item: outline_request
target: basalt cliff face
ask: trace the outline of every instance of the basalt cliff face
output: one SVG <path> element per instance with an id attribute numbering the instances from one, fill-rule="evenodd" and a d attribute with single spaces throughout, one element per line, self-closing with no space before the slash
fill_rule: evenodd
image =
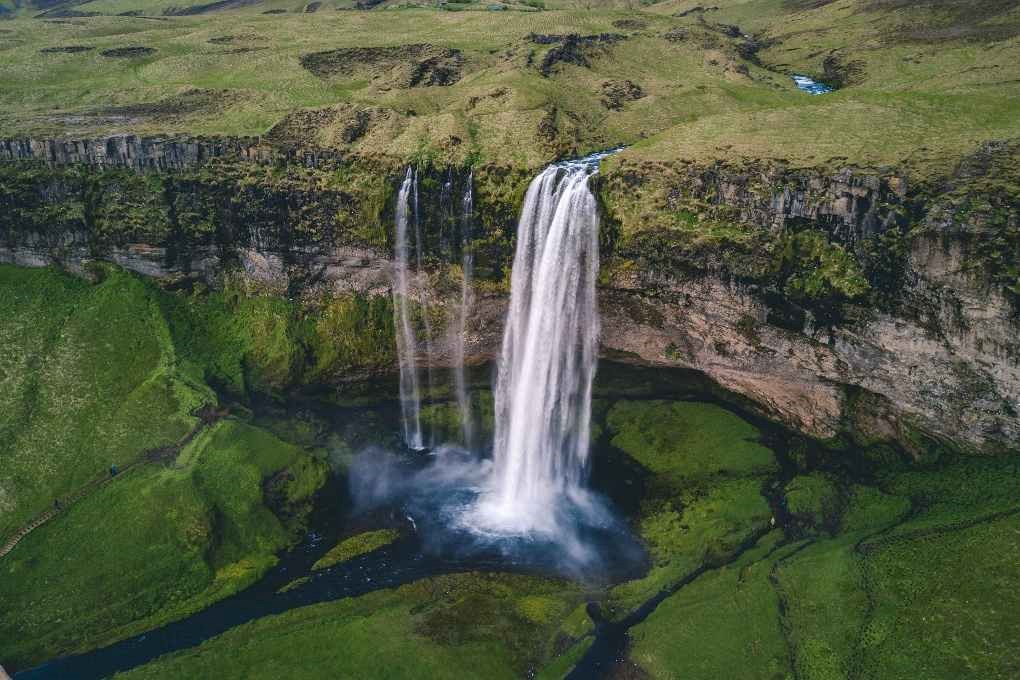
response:
<path id="1" fill-rule="evenodd" d="M 1020 324 L 1017 312 L 1020 185 L 1007 163 L 1018 149 L 1005 144 L 986 147 L 939 180 L 914 181 L 908 172 L 849 169 L 790 169 L 776 163 L 719 164 L 614 162 L 593 184 L 603 209 L 601 299 L 603 352 L 643 363 L 697 368 L 768 415 L 816 438 L 852 437 L 860 443 L 895 442 L 919 457 L 945 444 L 988 453 L 1014 448 L 1020 440 Z M 401 174 L 399 163 L 340 158 L 328 152 L 285 153 L 251 140 L 156 140 L 115 138 L 88 142 L 7 141 L 0 147 L 0 262 L 85 271 L 92 260 L 106 260 L 176 287 L 199 281 L 216 287 L 227 271 L 243 278 L 254 292 L 285 297 L 315 312 L 325 299 L 390 295 L 393 192 Z M 465 342 L 470 362 L 485 361 L 498 351 L 506 302 L 506 274 L 511 260 L 516 212 L 533 169 L 481 166 L 475 168 L 477 299 Z M 453 234 L 466 171 L 425 166 L 419 173 L 419 218 L 425 240 L 425 269 L 414 277 L 415 297 L 439 328 L 455 314 L 460 246 Z M 449 361 L 445 331 L 435 332 L 433 361 Z"/>

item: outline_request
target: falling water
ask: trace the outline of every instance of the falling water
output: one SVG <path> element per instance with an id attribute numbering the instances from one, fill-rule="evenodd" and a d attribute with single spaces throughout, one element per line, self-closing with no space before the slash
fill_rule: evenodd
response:
<path id="1" fill-rule="evenodd" d="M 452 340 L 455 390 L 460 414 L 463 444 L 469 448 L 473 445 L 473 416 L 466 388 L 464 360 L 465 353 L 464 349 L 466 322 L 471 310 L 473 299 L 472 281 L 473 275 L 473 254 L 470 247 L 470 242 L 473 237 L 472 227 L 473 219 L 473 174 L 469 173 L 462 198 L 460 226 L 461 230 L 460 239 L 462 263 L 462 281 L 458 320 Z"/>
<path id="2" fill-rule="evenodd" d="M 421 299 L 421 313 L 423 322 L 426 378 L 426 399 L 431 401 L 434 390 L 433 357 L 433 330 L 425 299 Z M 415 247 L 416 273 L 418 277 L 425 276 L 423 262 L 425 247 L 420 217 L 417 173 L 415 173 L 412 190 L 413 216 L 415 231 Z M 428 448 L 435 448 L 434 432 L 430 432 Z M 420 445 L 411 448 L 421 449 L 426 448 L 419 428 Z"/>
<path id="3" fill-rule="evenodd" d="M 399 387 L 405 444 L 410 448 L 420 450 L 424 445 L 420 416 L 420 396 L 418 370 L 415 357 L 417 342 L 410 315 L 408 292 L 409 262 L 408 226 L 413 213 L 416 222 L 416 204 L 412 213 L 411 199 L 417 202 L 417 181 L 412 169 L 408 168 L 399 192 L 396 207 L 395 264 L 393 297 L 400 376 Z M 420 267 L 420 247 L 418 261 Z"/>
<path id="4" fill-rule="evenodd" d="M 588 454 L 592 380 L 595 372 L 599 328 L 595 292 L 598 263 L 598 220 L 596 202 L 588 187 L 588 178 L 596 172 L 601 155 L 578 161 L 554 164 L 542 172 L 529 186 L 519 222 L 511 285 L 511 296 L 496 384 L 496 426 L 492 485 L 480 507 L 480 524 L 500 533 L 556 532 L 555 510 L 562 500 L 580 499 Z"/>

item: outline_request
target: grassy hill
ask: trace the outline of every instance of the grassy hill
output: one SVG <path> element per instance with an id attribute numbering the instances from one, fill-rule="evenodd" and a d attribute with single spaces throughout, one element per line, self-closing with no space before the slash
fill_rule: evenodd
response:
<path id="1" fill-rule="evenodd" d="M 309 14 L 308 4 L 277 1 L 180 5 L 181 0 L 96 0 L 87 3 L 22 4 L 0 28 L 0 136 L 85 136 L 119 132 L 265 135 L 275 143 L 348 149 L 362 155 L 428 156 L 458 162 L 477 159 L 535 167 L 554 157 L 627 143 L 632 158 L 677 159 L 781 158 L 800 165 L 908 163 L 918 167 L 941 167 L 986 141 L 1020 137 L 1020 82 L 1012 68 L 1020 54 L 1020 3 L 1006 0 L 975 5 L 955 1 L 843 0 L 836 2 L 757 0 L 720 2 L 706 10 L 691 2 L 555 2 L 509 5 L 499 12 L 482 3 L 414 7 L 384 2 L 370 11 L 346 11 L 347 1 L 321 3 Z M 790 74 L 806 74 L 839 87 L 831 95 L 811 96 L 796 89 Z"/>

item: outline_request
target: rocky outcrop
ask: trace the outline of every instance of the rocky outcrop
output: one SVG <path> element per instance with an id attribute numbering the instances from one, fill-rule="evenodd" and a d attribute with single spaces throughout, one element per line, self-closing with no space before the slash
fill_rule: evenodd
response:
<path id="1" fill-rule="evenodd" d="M 861 319 L 834 327 L 792 330 L 770 323 L 771 309 L 755 286 L 715 276 L 676 276 L 666 272 L 637 272 L 615 276 L 602 292 L 603 344 L 653 364 L 689 367 L 702 371 L 726 388 L 751 398 L 764 412 L 814 436 L 828 439 L 850 429 L 863 440 L 891 440 L 905 445 L 920 456 L 940 439 L 990 453 L 1015 447 L 1020 438 L 1020 328 L 1012 305 L 1003 295 L 967 277 L 947 297 L 942 280 L 961 276 L 960 250 L 952 247 L 947 254 L 936 240 L 921 237 L 912 247 L 909 261 L 917 294 L 933 293 L 941 333 L 916 319 L 874 311 Z"/>
<path id="2" fill-rule="evenodd" d="M 895 440 L 919 455 L 947 440 L 968 449 L 992 452 L 1015 448 L 1020 439 L 1020 312 L 1012 262 L 1020 253 L 1020 197 L 1007 162 L 1015 147 L 991 144 L 937 183 L 913 186 L 905 174 L 844 168 L 830 173 L 788 169 L 778 164 L 624 167 L 603 194 L 638 197 L 624 208 L 616 255 L 622 262 L 610 262 L 603 307 L 605 343 L 648 362 L 699 369 L 730 389 L 749 397 L 769 414 L 823 439 L 850 430 L 863 440 Z M 801 234 L 826 236 L 797 253 Z M 640 202 L 658 203 L 641 216 Z M 723 234 L 705 247 L 705 234 Z M 664 248 L 661 234 L 675 234 Z M 733 223 L 747 226 L 731 234 Z"/>
<path id="3" fill-rule="evenodd" d="M 141 137 L 129 135 L 87 140 L 31 139 L 14 139 L 0 140 L 0 161 L 38 161 L 56 166 L 83 165 L 102 168 L 121 167 L 138 171 L 145 170 L 173 171 L 196 167 L 213 158 L 236 157 L 247 161 L 267 163 L 273 159 L 273 153 L 269 148 L 261 146 L 257 138 L 200 138 L 192 139 Z"/>

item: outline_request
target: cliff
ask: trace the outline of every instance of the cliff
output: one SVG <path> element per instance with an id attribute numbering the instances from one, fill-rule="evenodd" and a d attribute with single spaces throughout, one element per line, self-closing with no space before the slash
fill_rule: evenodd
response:
<path id="1" fill-rule="evenodd" d="M 624 153 L 595 184 L 603 210 L 601 299 L 604 352 L 639 362 L 697 368 L 770 415 L 818 439 L 851 438 L 862 444 L 895 442 L 920 457 L 947 445 L 988 453 L 1015 447 L 1020 438 L 1020 325 L 1017 313 L 1020 184 L 1011 166 L 1015 145 L 988 145 L 944 178 L 916 180 L 904 169 L 790 168 L 771 160 L 738 164 L 631 163 Z M 330 299 L 389 295 L 393 192 L 401 169 L 390 162 L 304 152 L 299 156 L 249 140 L 181 140 L 122 137 L 84 142 L 0 142 L 0 196 L 0 261 L 35 267 L 54 263 L 80 272 L 92 259 L 103 259 L 175 286 L 194 279 L 216 286 L 226 271 L 239 272 L 250 291 L 285 297 L 318 315 Z M 491 357 L 498 348 L 516 212 L 529 177 L 526 171 L 500 165 L 474 168 L 478 230 L 470 246 L 478 260 L 479 300 L 465 342 L 473 363 Z M 420 210 L 428 267 L 415 281 L 416 295 L 440 330 L 455 308 L 460 243 L 454 235 L 455 205 L 467 179 L 465 170 L 424 166 L 420 174 Z M 446 343 L 436 337 L 436 361 L 446 361 Z"/>

